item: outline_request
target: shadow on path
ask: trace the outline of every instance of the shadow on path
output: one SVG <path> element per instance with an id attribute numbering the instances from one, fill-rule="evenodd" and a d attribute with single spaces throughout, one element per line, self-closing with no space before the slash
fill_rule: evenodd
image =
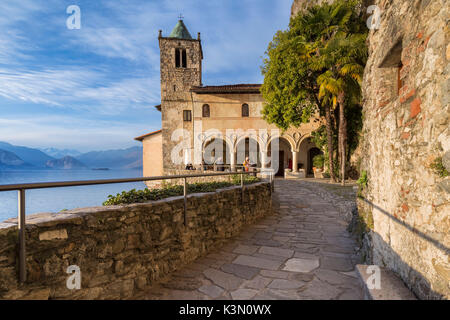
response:
<path id="1" fill-rule="evenodd" d="M 347 224 L 339 215 L 338 210 L 317 195 L 305 182 L 293 180 L 276 180 L 273 206 L 275 214 L 264 218 L 254 225 L 247 228 L 238 236 L 230 240 L 227 244 L 190 264 L 182 267 L 177 271 L 136 298 L 145 299 L 265 299 L 269 300 L 280 299 L 287 300 L 310 299 L 363 299 L 363 292 L 354 270 L 355 264 L 359 263 L 359 258 L 355 253 L 356 241 L 346 230 Z"/>

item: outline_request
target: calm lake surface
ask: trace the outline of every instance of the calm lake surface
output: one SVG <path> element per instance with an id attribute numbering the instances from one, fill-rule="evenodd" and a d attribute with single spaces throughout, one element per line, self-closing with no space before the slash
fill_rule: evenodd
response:
<path id="1" fill-rule="evenodd" d="M 58 212 L 64 209 L 72 209 L 93 206 L 101 206 L 110 194 L 115 195 L 125 190 L 138 189 L 145 189 L 144 183 L 139 182 L 137 183 L 129 183 L 102 185 L 58 188 L 26 190 L 26 215 L 43 212 Z M 142 177 L 142 170 L 110 170 L 106 171 L 96 170 L 44 170 L 14 171 L 4 171 L 0 170 L 0 185 L 11 184 L 41 182 L 49 182 L 102 179 L 129 178 Z M 0 192 L 0 222 L 10 218 L 17 217 L 17 191 L 11 191 L 7 192 Z"/>

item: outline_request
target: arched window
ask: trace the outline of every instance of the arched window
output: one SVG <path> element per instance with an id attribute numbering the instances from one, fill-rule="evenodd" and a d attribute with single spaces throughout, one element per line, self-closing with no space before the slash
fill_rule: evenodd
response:
<path id="1" fill-rule="evenodd" d="M 210 117 L 210 106 L 208 104 L 204 104 L 202 108 L 202 117 Z"/>
<path id="2" fill-rule="evenodd" d="M 175 51 L 175 67 L 178 68 L 186 68 L 187 66 L 187 58 L 186 49 L 178 48 L 176 48 Z"/>
<path id="3" fill-rule="evenodd" d="M 242 107 L 242 117 L 249 117 L 249 108 L 248 104 L 243 104 Z"/>

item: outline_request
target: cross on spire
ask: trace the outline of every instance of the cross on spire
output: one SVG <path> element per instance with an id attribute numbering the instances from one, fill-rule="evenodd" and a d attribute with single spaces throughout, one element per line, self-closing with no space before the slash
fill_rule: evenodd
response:
<path id="1" fill-rule="evenodd" d="M 181 13 L 179 16 L 179 20 L 183 20 L 184 18 L 184 17 Z"/>

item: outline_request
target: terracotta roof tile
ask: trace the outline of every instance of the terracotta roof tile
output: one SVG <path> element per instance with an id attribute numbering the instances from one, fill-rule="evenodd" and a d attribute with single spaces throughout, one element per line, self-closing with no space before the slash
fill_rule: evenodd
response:
<path id="1" fill-rule="evenodd" d="M 138 137 L 134 138 L 134 140 L 141 141 L 142 141 L 147 137 L 162 132 L 161 128 L 160 130 L 154 131 L 143 135 Z"/>
<path id="2" fill-rule="evenodd" d="M 233 85 L 210 86 L 198 86 L 192 87 L 190 91 L 199 94 L 223 93 L 225 94 L 252 93 L 260 93 L 261 84 L 235 84 Z"/>

